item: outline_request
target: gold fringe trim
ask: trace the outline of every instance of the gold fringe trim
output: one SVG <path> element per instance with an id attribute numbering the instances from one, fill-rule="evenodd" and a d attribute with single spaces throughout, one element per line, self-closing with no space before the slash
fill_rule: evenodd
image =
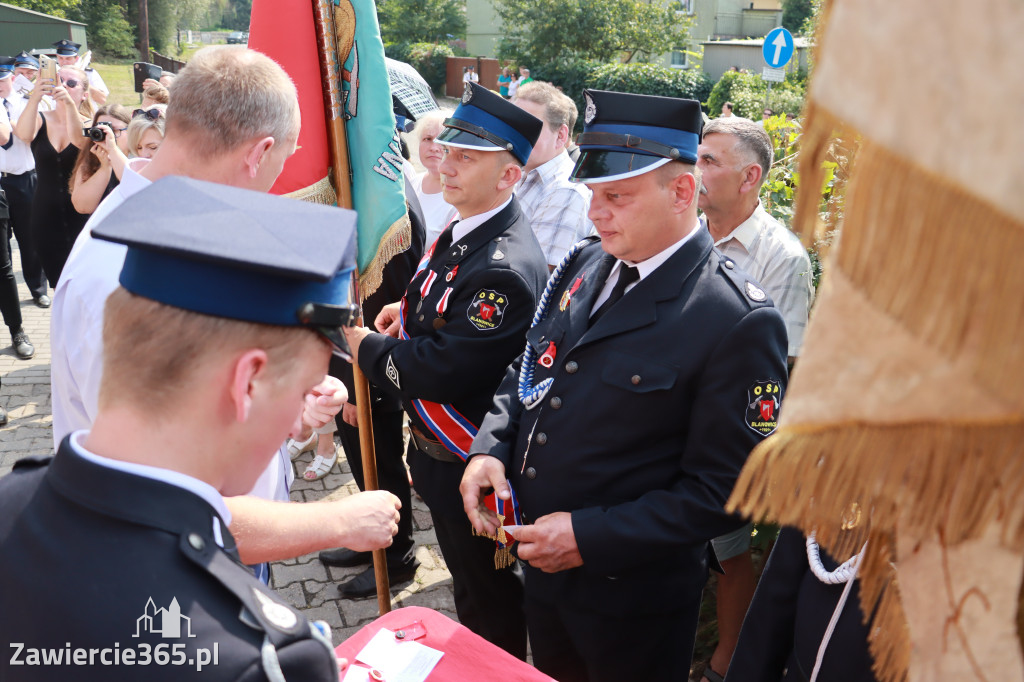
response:
<path id="1" fill-rule="evenodd" d="M 1024 372 L 1024 354 L 1019 349 L 1024 330 L 1024 273 L 1019 261 L 1024 249 L 1024 225 L 939 175 L 919 167 L 877 145 L 865 142 L 858 153 L 856 173 L 849 185 L 844 229 L 834 263 L 878 308 L 946 355 L 966 362 L 970 372 L 983 385 L 1007 403 L 1020 406 L 1020 390 Z"/>
<path id="2" fill-rule="evenodd" d="M 378 289 L 382 282 L 383 270 L 386 264 L 395 256 L 407 250 L 411 244 L 411 223 L 407 213 L 403 213 L 401 217 L 390 226 L 381 239 L 376 253 L 370 263 L 359 275 L 360 298 L 363 302 Z"/>
<path id="3" fill-rule="evenodd" d="M 326 176 L 312 185 L 287 193 L 282 196 L 318 204 L 334 206 L 337 205 L 337 196 L 330 180 L 330 176 Z"/>
<path id="4" fill-rule="evenodd" d="M 727 510 L 815 532 L 819 543 L 835 557 L 849 557 L 868 544 L 859 573 L 863 612 L 872 615 L 871 647 L 877 676 L 885 682 L 904 682 L 909 664 L 910 639 L 891 565 L 895 556 L 893 534 L 899 519 L 901 531 L 915 537 L 928 537 L 937 531 L 949 545 L 981 536 L 991 523 L 999 526 L 1003 546 L 1016 549 L 1024 542 L 1024 419 L 989 424 L 925 423 L 900 425 L 842 424 L 813 427 L 783 427 L 753 451 L 727 504 Z M 860 509 L 859 523 L 845 529 L 840 522 L 855 505 Z"/>
<path id="5" fill-rule="evenodd" d="M 511 553 L 511 543 L 503 528 L 505 516 L 497 513 L 498 523 L 497 533 L 493 535 L 477 532 L 475 528 L 471 526 L 471 533 L 475 536 L 487 538 L 501 544 L 496 546 L 494 558 L 494 562 L 495 570 L 500 570 L 511 566 L 515 561 Z"/>
<path id="6" fill-rule="evenodd" d="M 805 245 L 812 245 L 823 236 L 824 226 L 819 219 L 819 206 L 821 199 L 821 189 L 825 175 L 824 163 L 838 138 L 845 137 L 845 126 L 839 119 L 809 98 L 804 108 L 802 116 L 804 121 L 800 140 L 800 157 L 799 161 L 800 183 L 796 194 L 793 230 Z"/>

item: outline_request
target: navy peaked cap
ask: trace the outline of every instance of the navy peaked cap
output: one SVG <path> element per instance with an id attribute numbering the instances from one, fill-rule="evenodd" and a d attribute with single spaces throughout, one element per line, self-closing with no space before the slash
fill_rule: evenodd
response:
<path id="1" fill-rule="evenodd" d="M 172 306 L 208 315 L 270 325 L 311 327 L 324 334 L 342 354 L 348 352 L 341 330 L 357 313 L 350 304 L 351 275 L 355 265 L 355 212 L 183 177 L 165 177 L 133 195 L 91 230 L 92 236 L 128 246 L 119 283 L 130 292 Z"/>
<path id="2" fill-rule="evenodd" d="M 703 126 L 700 103 L 694 100 L 585 89 L 584 131 L 576 140 L 582 152 L 569 179 L 582 182 L 600 182 L 626 178 L 642 174 L 673 160 L 695 163 Z"/>
<path id="3" fill-rule="evenodd" d="M 451 117 L 444 121 L 445 130 L 436 138 L 436 142 L 457 147 L 489 151 L 508 150 L 521 164 L 525 165 L 542 130 L 544 122 L 477 83 L 466 82 L 461 102 Z"/>

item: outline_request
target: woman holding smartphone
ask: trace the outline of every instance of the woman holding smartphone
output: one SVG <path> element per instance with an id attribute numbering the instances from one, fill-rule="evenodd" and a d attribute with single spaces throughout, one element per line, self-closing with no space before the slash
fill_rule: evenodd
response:
<path id="1" fill-rule="evenodd" d="M 76 237 L 89 217 L 74 210 L 68 185 L 79 153 L 79 147 L 89 140 L 83 136 L 82 125 L 92 120 L 93 110 L 88 95 L 88 80 L 85 73 L 74 67 L 65 66 L 59 69 L 57 82 L 40 72 L 25 109 L 15 126 L 15 134 L 30 145 L 36 163 L 37 186 L 32 205 L 32 231 L 34 244 L 50 286 L 55 288 Z M 39 104 L 45 94 L 51 96 L 56 105 L 52 111 L 39 111 Z"/>

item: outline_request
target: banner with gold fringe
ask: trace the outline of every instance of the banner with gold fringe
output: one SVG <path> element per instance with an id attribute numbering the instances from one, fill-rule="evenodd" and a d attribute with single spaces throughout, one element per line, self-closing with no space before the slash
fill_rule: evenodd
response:
<path id="1" fill-rule="evenodd" d="M 730 509 L 812 531 L 833 556 L 844 559 L 868 542 L 859 575 L 864 613 L 874 615 L 871 646 L 878 678 L 887 681 L 946 679 L 1024 680 L 1024 663 L 1016 623 L 1024 560 L 1024 390 L 1024 354 L 1018 349 L 1024 328 L 1024 192 L 1019 178 L 1024 128 L 998 122 L 1024 108 L 1024 87 L 1016 72 L 1024 56 L 1024 5 L 1017 0 L 982 0 L 938 6 L 926 0 L 825 0 L 801 147 L 801 187 L 820 187 L 821 163 L 837 137 L 858 141 L 839 240 L 830 255 L 801 356 L 789 386 L 778 431 L 753 452 L 730 499 Z M 797 229 L 808 239 L 816 228 L 819 196 L 805 191 L 797 198 Z M 956 571 L 968 553 L 979 560 L 985 570 Z M 934 622 L 945 624 L 938 639 L 929 627 Z"/>

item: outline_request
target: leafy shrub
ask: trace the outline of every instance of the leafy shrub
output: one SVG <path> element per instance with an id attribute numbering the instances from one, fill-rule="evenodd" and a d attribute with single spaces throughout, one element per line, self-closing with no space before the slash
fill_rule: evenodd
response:
<path id="1" fill-rule="evenodd" d="M 390 58 L 410 64 L 419 72 L 435 92 L 442 88 L 446 80 L 446 68 L 447 58 L 456 55 L 449 45 L 441 43 L 387 43 L 385 47 L 385 54 Z"/>
<path id="2" fill-rule="evenodd" d="M 733 114 L 760 121 L 767 92 L 767 82 L 758 74 L 730 71 L 725 73 L 711 91 L 708 100 L 708 111 L 717 116 L 726 100 L 734 103 Z M 803 106 L 804 96 L 803 74 L 787 75 L 787 81 L 773 84 L 768 106 L 776 113 L 791 113 L 798 116 Z"/>
<path id="3" fill-rule="evenodd" d="M 585 105 L 583 94 L 584 88 L 693 99 L 704 102 L 711 92 L 712 81 L 701 71 L 674 69 L 646 63 L 618 63 L 604 64 L 587 60 L 567 60 L 548 64 L 535 68 L 532 74 L 539 80 L 545 80 L 561 87 L 566 94 L 574 99 L 580 112 L 584 111 Z M 583 127 L 582 115 L 577 123 L 578 129 Z"/>

